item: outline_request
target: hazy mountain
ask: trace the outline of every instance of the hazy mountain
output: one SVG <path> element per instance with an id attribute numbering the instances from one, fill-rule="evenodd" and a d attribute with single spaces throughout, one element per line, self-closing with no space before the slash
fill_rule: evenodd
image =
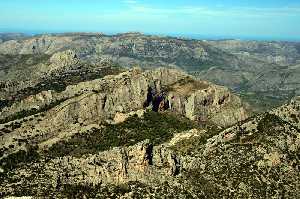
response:
<path id="1" fill-rule="evenodd" d="M 1 33 L 0 31 L 0 43 L 3 42 L 10 40 L 13 40 L 25 38 L 27 37 L 27 35 L 22 33 Z"/>
<path id="2" fill-rule="evenodd" d="M 278 105 L 290 99 L 292 96 L 299 95 L 299 61 L 300 57 L 299 48 L 300 44 L 291 42 L 277 42 L 243 41 L 235 40 L 205 41 L 143 35 L 138 33 L 131 33 L 115 35 L 110 36 L 101 34 L 75 33 L 67 34 L 55 34 L 35 36 L 27 39 L 17 40 L 12 40 L 5 42 L 0 45 L 0 53 L 8 55 L 22 54 L 23 55 L 32 54 L 46 57 L 61 51 L 72 50 L 81 60 L 95 64 L 102 60 L 110 60 L 114 63 L 126 67 L 130 67 L 139 66 L 143 68 L 152 68 L 161 67 L 180 68 L 201 79 L 208 80 L 218 84 L 226 86 L 239 93 L 253 105 L 259 109 L 263 109 L 267 105 L 271 107 Z M 6 66 L 6 72 L 2 70 L 0 79 L 4 79 L 10 75 L 9 66 Z M 24 58 L 22 55 L 21 61 L 23 64 Z M 9 65 L 9 62 L 5 61 L 5 65 Z M 13 74 L 16 68 L 13 68 Z"/>

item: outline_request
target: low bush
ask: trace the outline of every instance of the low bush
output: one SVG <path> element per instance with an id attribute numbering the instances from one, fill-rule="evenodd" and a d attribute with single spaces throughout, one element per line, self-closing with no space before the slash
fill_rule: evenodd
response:
<path id="1" fill-rule="evenodd" d="M 125 146 L 133 145 L 148 138 L 155 146 L 164 142 L 165 142 L 173 137 L 173 134 L 196 127 L 196 124 L 185 118 L 180 118 L 171 114 L 163 114 L 155 112 L 149 112 L 145 114 L 143 118 L 138 118 L 137 116 L 133 116 L 123 123 L 114 125 L 108 124 L 104 129 L 97 129 L 95 128 L 88 132 L 83 134 L 77 134 L 67 141 L 63 141 L 54 145 L 48 150 L 47 154 L 52 157 L 57 157 L 66 155 L 79 156 L 86 154 L 94 154 L 100 151 L 108 150 L 112 147 Z"/>

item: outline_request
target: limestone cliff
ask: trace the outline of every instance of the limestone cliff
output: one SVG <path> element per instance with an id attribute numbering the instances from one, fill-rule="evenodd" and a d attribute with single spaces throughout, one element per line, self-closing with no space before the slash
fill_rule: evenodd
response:
<path id="1" fill-rule="evenodd" d="M 148 107 L 154 111 L 170 111 L 185 116 L 190 119 L 202 123 L 210 122 L 222 126 L 230 125 L 247 117 L 246 113 L 239 98 L 234 95 L 227 89 L 207 82 L 194 80 L 188 75 L 179 71 L 171 69 L 159 69 L 152 71 L 147 71 L 143 72 L 139 69 L 133 69 L 133 70 L 112 76 L 107 76 L 102 79 L 98 79 L 91 81 L 83 82 L 76 85 L 68 86 L 63 92 L 49 91 L 42 91 L 42 92 L 15 103 L 12 106 L 3 108 L 1 112 L 1 120 L 9 123 L 0 125 L 3 129 L 16 123 L 20 125 L 17 129 L 9 128 L 11 133 L 3 135 L 2 142 L 5 146 L 11 145 L 15 139 L 33 139 L 39 142 L 50 138 L 55 142 L 68 132 L 79 130 L 81 126 L 85 126 L 113 121 L 116 115 L 120 113 L 127 113 L 143 109 Z"/>
<path id="2" fill-rule="evenodd" d="M 258 115 L 219 132 L 218 130 L 208 131 L 196 129 L 192 129 L 175 134 L 171 138 L 161 144 L 155 144 L 147 139 L 136 144 L 128 146 L 115 147 L 107 150 L 92 154 L 87 153 L 78 157 L 68 155 L 47 159 L 42 159 L 15 169 L 10 173 L 10 177 L 4 180 L 3 193 L 17 193 L 21 190 L 29 196 L 44 196 L 50 192 L 55 197 L 73 196 L 77 194 L 76 189 L 80 188 L 84 195 L 92 197 L 109 197 L 111 193 L 118 198 L 155 197 L 165 196 L 172 198 L 216 198 L 226 196 L 233 198 L 257 198 L 261 197 L 288 198 L 297 198 L 299 194 L 299 152 L 300 148 L 299 125 L 299 99 L 295 98 L 292 102 L 267 113 Z M 7 180 L 20 179 L 20 175 L 27 182 L 20 182 L 20 186 L 16 187 Z M 64 146 L 66 147 L 74 141 L 64 142 Z M 292 114 L 286 115 L 288 108 Z M 31 189 L 25 188 L 25 184 L 29 187 L 35 187 Z M 68 193 L 68 188 L 73 190 Z M 117 189 L 122 189 L 121 193 Z"/>

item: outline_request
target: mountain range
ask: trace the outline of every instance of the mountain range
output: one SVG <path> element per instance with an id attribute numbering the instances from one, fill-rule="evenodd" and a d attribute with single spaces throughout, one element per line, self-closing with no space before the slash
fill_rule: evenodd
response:
<path id="1" fill-rule="evenodd" d="M 300 43 L 292 42 L 245 41 L 235 40 L 198 40 L 170 37 L 163 37 L 131 33 L 112 35 L 97 33 L 66 33 L 29 36 L 18 34 L 0 34 L 0 191 L 0 197 L 59 198 L 298 198 L 300 191 L 300 150 Z"/>
<path id="2" fill-rule="evenodd" d="M 10 69 L 15 73 L 18 71 L 17 66 L 22 67 L 23 74 L 23 65 L 19 66 L 19 61 L 23 63 L 26 62 L 25 67 L 37 68 L 36 79 L 43 75 L 39 74 L 51 69 L 46 67 L 42 68 L 36 65 L 38 63 L 47 63 L 52 55 L 59 52 L 70 50 L 83 62 L 95 64 L 99 64 L 99 62 L 108 61 L 116 65 L 129 68 L 137 66 L 146 69 L 161 67 L 177 68 L 185 71 L 200 79 L 210 81 L 228 87 L 254 106 L 257 110 L 266 108 L 272 108 L 286 102 L 294 96 L 299 95 L 299 83 L 300 43 L 294 42 L 273 42 L 251 41 L 229 40 L 219 40 L 213 41 L 153 36 L 145 35 L 138 33 L 131 33 L 112 35 L 85 33 L 68 33 L 64 34 L 55 34 L 31 36 L 20 39 L 16 35 L 16 39 L 3 42 L 0 45 L 0 53 L 2 56 L 3 64 L 1 64 L 0 81 L 11 80 L 18 74 L 11 74 Z M 18 76 L 18 80 L 27 81 L 27 79 L 32 80 L 34 79 L 25 72 L 23 76 Z M 10 55 L 17 55 L 11 59 Z M 10 63 L 15 66 L 10 68 Z M 33 57 L 29 55 L 39 55 Z M 10 35 L 12 39 L 14 35 Z"/>

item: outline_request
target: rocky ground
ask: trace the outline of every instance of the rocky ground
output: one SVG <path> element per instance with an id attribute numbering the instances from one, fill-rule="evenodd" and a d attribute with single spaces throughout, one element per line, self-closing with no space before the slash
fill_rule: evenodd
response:
<path id="1" fill-rule="evenodd" d="M 283 198 L 297 198 L 299 193 L 299 151 L 300 147 L 299 132 L 300 107 L 299 98 L 295 98 L 292 102 L 272 111 L 249 118 L 239 98 L 231 93 L 226 88 L 214 85 L 208 82 L 195 80 L 190 76 L 177 70 L 167 69 L 160 69 L 144 72 L 140 69 L 135 69 L 116 75 L 110 75 L 103 78 L 68 86 L 64 91 L 34 95 L 3 109 L 4 118 L 13 118 L 19 108 L 36 107 L 36 111 L 21 116 L 1 125 L 1 196 L 25 196 L 67 198 L 73 197 L 78 198 L 143 198 L 148 197 L 161 198 L 216 198 L 220 197 L 231 198 Z M 52 100 L 58 102 L 48 109 L 42 108 Z"/>
<path id="2" fill-rule="evenodd" d="M 45 35 L 6 41 L 0 44 L 0 97 L 0 197 L 57 198 L 299 198 L 300 188 L 299 170 L 300 130 L 300 97 L 291 97 L 297 95 L 297 71 L 297 45 L 293 43 L 265 43 L 229 41 L 200 41 L 148 36 L 134 33 L 111 36 L 99 34 L 75 34 Z M 208 63 L 223 63 L 224 68 L 201 69 L 200 73 L 207 74 L 215 70 L 230 71 L 233 66 L 249 74 L 263 66 L 263 74 L 267 75 L 266 71 L 271 70 L 276 74 L 284 68 L 291 76 L 284 76 L 287 82 L 296 81 L 288 88 L 278 87 L 277 92 L 283 89 L 279 98 L 271 102 L 278 107 L 265 111 L 257 105 L 253 108 L 252 104 L 262 105 L 261 97 L 265 103 L 270 101 L 276 92 L 257 79 L 257 90 L 252 90 L 250 83 L 236 94 L 230 89 L 196 77 L 179 69 L 184 69 L 190 72 L 198 65 L 200 59 L 203 67 Z M 276 78 L 266 77 L 270 85 L 280 85 Z M 272 59 L 261 55 L 269 53 L 273 56 L 286 56 L 286 59 L 280 58 Z M 119 65 L 130 66 L 137 64 L 143 67 L 124 68 Z M 257 59 L 256 69 L 248 67 L 254 63 Z M 237 53 L 241 51 L 245 51 L 241 58 Z M 254 59 L 246 65 L 240 65 L 251 59 Z M 156 68 L 167 63 L 169 67 Z M 227 81 L 228 76 L 224 76 L 221 81 Z M 254 108 L 258 109 L 257 113 L 253 113 Z M 249 59 L 243 59 L 246 53 Z M 250 105 L 243 100 L 250 100 Z M 263 90 L 260 85 L 266 86 Z M 287 103 L 281 104 L 291 98 Z"/>

